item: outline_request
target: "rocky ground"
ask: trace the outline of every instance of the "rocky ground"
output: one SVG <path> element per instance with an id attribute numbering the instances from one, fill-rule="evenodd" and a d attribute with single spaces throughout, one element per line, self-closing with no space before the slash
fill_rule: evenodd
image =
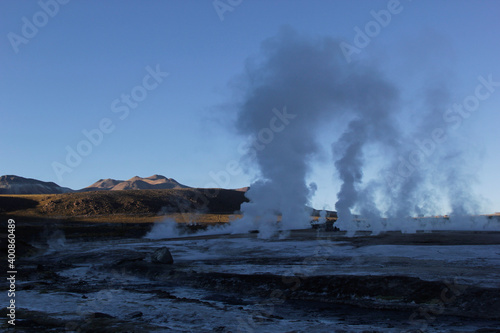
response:
<path id="1" fill-rule="evenodd" d="M 76 332 L 393 332 L 500 332 L 500 232 L 438 232 L 413 234 L 387 233 L 376 236 L 364 235 L 349 238 L 340 233 L 311 230 L 294 231 L 282 239 L 262 240 L 255 234 L 196 236 L 155 240 L 141 238 L 145 233 L 137 232 L 121 237 L 78 237 L 78 228 L 72 235 L 56 230 L 45 237 L 34 240 L 17 262 L 16 331 L 23 332 L 65 331 Z M 8 328 L 4 320 L 2 328 Z"/>
<path id="2" fill-rule="evenodd" d="M 134 221 L 141 217 L 149 217 L 149 221 L 153 222 L 157 216 L 172 213 L 191 213 L 232 214 L 240 209 L 240 205 L 247 200 L 243 191 L 218 189 L 204 189 L 184 188 L 178 189 L 123 190 L 119 191 L 98 191 L 56 194 L 26 195 L 0 195 L 0 214 L 12 217 L 19 217 L 24 220 L 61 219 L 75 221 L 87 221 L 102 217 L 102 221 L 112 220 L 114 216 L 118 216 L 122 219 L 127 216 L 132 216 Z"/>

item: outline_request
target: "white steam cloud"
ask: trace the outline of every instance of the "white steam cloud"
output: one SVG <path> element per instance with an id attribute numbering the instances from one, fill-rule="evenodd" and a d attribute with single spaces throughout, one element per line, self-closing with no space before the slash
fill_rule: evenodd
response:
<path id="1" fill-rule="evenodd" d="M 359 63 L 346 63 L 337 42 L 330 38 L 311 38 L 303 36 L 288 28 L 284 28 L 276 36 L 263 41 L 260 56 L 249 61 L 243 76 L 244 92 L 239 108 L 236 125 L 240 134 L 250 136 L 252 141 L 247 157 L 255 161 L 260 170 L 260 179 L 252 184 L 246 195 L 251 201 L 242 205 L 243 218 L 235 224 L 252 226 L 269 236 L 281 231 L 309 226 L 310 214 L 306 209 L 315 188 L 305 183 L 311 169 L 311 158 L 318 152 L 317 131 L 320 125 L 331 123 L 332 131 L 346 127 L 332 147 L 335 171 L 341 183 L 335 206 L 341 223 L 349 229 L 358 224 L 353 212 L 359 213 L 365 221 L 370 221 L 364 227 L 379 229 L 396 226 L 392 219 L 403 220 L 411 216 L 434 214 L 438 208 L 436 197 L 445 198 L 452 210 L 450 216 L 463 216 L 477 212 L 479 206 L 470 192 L 470 183 L 473 178 L 464 171 L 465 158 L 458 149 L 449 149 L 449 123 L 439 126 L 450 100 L 446 89 L 439 87 L 425 91 L 420 119 L 414 122 L 413 130 L 403 133 L 400 129 L 401 113 L 400 88 L 387 80 L 379 69 Z M 370 149 L 383 155 L 383 165 L 378 166 L 379 178 L 368 180 L 363 175 L 370 164 L 366 154 Z M 349 119 L 347 126 L 339 123 L 340 119 Z M 401 223 L 401 228 L 414 229 Z M 281 222 L 277 222 L 279 215 L 283 216 Z"/>
<path id="2" fill-rule="evenodd" d="M 178 223 L 172 218 L 168 218 L 160 222 L 155 223 L 152 228 L 143 238 L 150 239 L 161 239 L 174 238 L 181 237 L 181 233 L 178 227 Z"/>

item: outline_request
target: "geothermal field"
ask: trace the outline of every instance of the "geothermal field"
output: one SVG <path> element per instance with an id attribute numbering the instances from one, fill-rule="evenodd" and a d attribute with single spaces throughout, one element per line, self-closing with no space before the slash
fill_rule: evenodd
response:
<path id="1" fill-rule="evenodd" d="M 499 1 L 366 0 L 348 1 L 271 0 L 153 1 L 91 1 L 41 0 L 33 1 L 0 1 L 0 68 L 0 157 L 0 242 L 4 289 L 0 290 L 1 332 L 143 333 L 148 332 L 421 333 L 425 332 L 500 333 L 500 130 Z"/>
<path id="2" fill-rule="evenodd" d="M 16 279 L 16 332 L 311 332 L 497 332 L 500 324 L 500 232 L 486 230 L 500 223 L 496 217 L 485 218 L 482 230 L 445 231 L 439 228 L 440 222 L 435 220 L 433 230 L 420 230 L 404 233 L 397 231 L 351 231 L 325 231 L 324 225 L 300 230 L 275 230 L 271 233 L 254 230 L 234 234 L 236 227 L 229 225 L 196 230 L 169 220 L 155 224 L 100 224 L 68 222 L 64 225 L 53 225 L 44 236 L 24 246 L 17 262 L 18 272 Z M 30 228 L 40 228 L 39 223 Z"/>

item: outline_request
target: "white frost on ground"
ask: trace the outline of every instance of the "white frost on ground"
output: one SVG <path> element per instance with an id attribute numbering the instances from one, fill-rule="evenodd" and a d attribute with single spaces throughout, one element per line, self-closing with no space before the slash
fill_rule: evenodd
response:
<path id="1" fill-rule="evenodd" d="M 304 320 L 296 319 L 287 319 L 259 318 L 259 309 L 253 304 L 241 306 L 223 304 L 216 301 L 190 302 L 180 302 L 175 300 L 159 298 L 155 296 L 118 289 L 109 289 L 87 294 L 83 300 L 79 294 L 54 292 L 49 294 L 28 290 L 20 292 L 17 300 L 22 308 L 49 313 L 55 318 L 64 319 L 69 326 L 72 321 L 95 312 L 102 312 L 121 319 L 127 319 L 127 316 L 139 309 L 144 314 L 138 320 L 152 324 L 166 331 L 210 332 L 217 327 L 223 326 L 232 331 L 240 331 L 244 332 L 253 327 L 257 332 L 268 332 L 309 331 L 323 332 L 330 331 L 332 327 L 339 329 L 349 329 L 349 332 L 361 332 L 371 329 L 377 328 L 378 325 L 359 324 L 355 325 L 345 323 L 343 318 L 321 318 Z M 182 288 L 178 290 L 168 290 L 172 295 L 194 300 L 202 299 L 209 294 L 194 289 Z M 396 328 L 392 329 L 383 324 L 380 328 L 388 332 L 399 332 Z"/>
<path id="2" fill-rule="evenodd" d="M 266 274 L 289 275 L 300 274 L 308 276 L 315 275 L 369 274 L 374 275 L 407 275 L 429 280 L 458 279 L 465 283 L 486 286 L 498 286 L 500 279 L 496 271 L 500 264 L 500 245 L 373 245 L 358 247 L 344 241 L 333 241 L 326 239 L 285 239 L 265 240 L 248 234 L 235 237 L 219 237 L 208 239 L 193 238 L 157 240 L 133 240 L 97 243 L 90 243 L 76 247 L 66 246 L 65 253 L 71 251 L 106 256 L 114 251 L 125 250 L 134 250 L 145 255 L 153 252 L 156 247 L 168 246 L 176 263 L 181 263 L 196 270 L 244 274 Z M 62 274 L 86 274 L 91 268 L 79 267 Z"/>
<path id="3" fill-rule="evenodd" d="M 63 252 L 50 254 L 62 257 L 91 254 L 97 262 L 77 264 L 72 268 L 60 272 L 61 276 L 77 280 L 103 280 L 107 273 L 96 270 L 92 265 L 109 259 L 125 250 L 148 255 L 159 247 L 168 246 L 179 269 L 194 270 L 200 272 L 220 272 L 246 274 L 312 275 L 402 275 L 419 277 L 426 280 L 448 280 L 473 285 L 498 288 L 500 277 L 497 272 L 500 265 L 500 245 L 378 245 L 356 246 L 346 241 L 334 241 L 324 237 L 292 237 L 285 239 L 258 239 L 255 234 L 205 238 L 195 237 L 152 240 L 144 239 L 130 239 L 100 242 L 66 243 Z M 195 300 L 195 302 L 159 298 L 150 293 L 120 289 L 115 286 L 131 286 L 152 283 L 148 280 L 129 276 L 113 276 L 120 281 L 114 281 L 110 288 L 86 294 L 84 299 L 81 294 L 55 291 L 47 294 L 34 290 L 19 290 L 16 294 L 16 305 L 20 308 L 46 312 L 70 321 L 90 312 L 103 312 L 123 319 L 129 314 L 140 309 L 144 315 L 139 320 L 151 323 L 170 331 L 208 331 L 220 325 L 234 331 L 240 330 L 245 331 L 244 326 L 255 322 L 258 307 L 258 303 L 240 306 L 205 299 L 209 291 L 176 286 L 165 290 L 176 297 Z M 399 328 L 383 326 L 346 323 L 343 318 L 319 317 L 317 319 L 295 320 L 267 318 L 256 327 L 256 331 L 263 332 L 288 331 L 330 331 L 332 327 L 350 332 L 379 329 L 388 332 L 400 332 Z"/>
<path id="4" fill-rule="evenodd" d="M 333 242 L 313 240 L 278 240 L 274 241 L 255 239 L 219 239 L 184 241 L 171 240 L 158 242 L 154 246 L 168 246 L 177 262 L 197 262 L 198 270 L 245 274 L 262 274 L 267 273 L 281 275 L 301 274 L 306 275 L 340 275 L 344 274 L 369 275 L 407 275 L 429 280 L 458 279 L 464 282 L 485 286 L 498 286 L 499 278 L 495 271 L 500 265 L 500 245 L 378 245 L 355 247 L 344 242 Z M 271 260 L 268 264 L 256 260 L 279 258 L 278 261 Z M 228 262 L 231 257 L 239 259 Z"/>

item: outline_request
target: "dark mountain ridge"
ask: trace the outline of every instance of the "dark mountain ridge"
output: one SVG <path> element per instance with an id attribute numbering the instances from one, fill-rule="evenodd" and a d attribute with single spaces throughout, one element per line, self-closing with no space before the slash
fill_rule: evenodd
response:
<path id="1" fill-rule="evenodd" d="M 53 182 L 46 182 L 35 179 L 30 178 L 26 178 L 14 175 L 5 175 L 0 177 L 0 194 L 57 194 L 64 193 L 73 192 L 73 190 L 65 187 L 62 187 Z"/>

